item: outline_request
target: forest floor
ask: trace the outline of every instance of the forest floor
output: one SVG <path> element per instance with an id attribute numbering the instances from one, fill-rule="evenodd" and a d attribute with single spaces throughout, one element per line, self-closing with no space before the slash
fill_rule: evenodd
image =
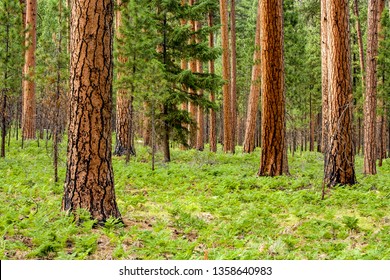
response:
<path id="1" fill-rule="evenodd" d="M 61 148 L 60 177 L 62 183 L 54 184 L 51 150 L 44 147 L 44 142 L 39 149 L 36 142 L 28 142 L 23 150 L 19 143 L 13 142 L 7 149 L 7 157 L 0 160 L 0 259 L 224 259 L 390 259 L 390 159 L 386 160 L 375 176 L 362 176 L 362 157 L 356 157 L 357 184 L 353 186 L 337 187 L 327 192 L 325 199 L 321 201 L 321 193 L 323 174 L 323 156 L 314 152 L 298 152 L 293 156 L 289 155 L 290 176 L 273 178 L 255 177 L 259 164 L 259 149 L 252 154 L 243 154 L 239 149 L 235 155 L 172 149 L 172 163 L 167 164 L 161 163 L 161 155 L 157 156 L 156 171 L 151 171 L 151 152 L 142 146 L 137 146 L 137 155 L 126 165 L 124 158 L 113 158 L 117 202 L 125 224 L 117 224 L 115 220 L 109 220 L 104 227 L 94 228 L 94 221 L 88 221 L 78 224 L 68 215 L 60 211 L 65 171 L 65 143 Z M 87 213 L 80 211 L 80 216 L 87 217 Z"/>

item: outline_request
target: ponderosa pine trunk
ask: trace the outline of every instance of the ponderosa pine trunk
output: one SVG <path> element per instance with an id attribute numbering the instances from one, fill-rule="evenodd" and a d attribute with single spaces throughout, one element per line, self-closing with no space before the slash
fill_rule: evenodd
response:
<path id="1" fill-rule="evenodd" d="M 196 148 L 197 136 L 197 111 L 198 107 L 193 101 L 189 102 L 189 113 L 191 118 L 193 122 L 193 124 L 189 125 L 189 140 L 188 144 L 190 148 Z M 196 38 L 195 34 L 196 30 L 196 21 L 194 20 L 190 20 L 191 29 L 193 33 L 193 34 L 190 40 L 191 40 L 192 45 L 196 43 Z M 197 72 L 197 60 L 194 58 L 189 61 L 189 68 L 193 74 Z M 189 94 L 192 95 L 196 95 L 197 93 L 195 90 L 190 88 L 189 90 Z M 195 0 L 189 0 L 189 5 L 192 5 L 191 6 L 195 4 Z"/>
<path id="2" fill-rule="evenodd" d="M 233 126 L 232 117 L 232 113 L 230 83 L 230 75 L 229 42 L 229 30 L 228 11 L 228 7 L 227 0 L 220 0 L 220 7 L 221 29 L 222 55 L 222 74 L 224 81 L 223 90 L 223 148 L 225 153 L 233 152 L 232 147 L 233 146 L 232 141 L 232 124 Z"/>
<path id="3" fill-rule="evenodd" d="M 262 96 L 262 140 L 261 163 L 259 173 L 260 176 L 276 176 L 288 173 L 287 157 L 286 134 L 285 101 L 284 68 L 284 56 L 283 49 L 284 45 L 283 30 L 283 0 L 262 0 L 261 3 L 261 88 Z"/>
<path id="4" fill-rule="evenodd" d="M 235 0 L 230 0 L 231 5 L 230 14 L 230 19 L 231 49 L 231 73 L 230 77 L 231 87 L 230 86 L 231 94 L 231 104 L 232 132 L 231 150 L 234 154 L 237 141 L 237 80 L 236 76 L 237 72 L 237 62 L 236 39 L 236 21 Z"/>
<path id="5" fill-rule="evenodd" d="M 132 145 L 132 99 L 131 95 L 127 89 L 122 88 L 118 88 L 116 98 L 116 140 L 114 152 L 114 155 L 119 156 L 125 155 L 128 153 L 135 156 L 135 151 Z M 121 8 L 118 8 L 116 12 L 115 25 L 116 37 L 120 40 L 122 36 L 120 32 L 122 26 L 122 15 Z M 120 55 L 118 58 L 118 63 L 122 64 L 126 63 L 128 59 Z M 122 76 L 120 69 L 117 72 L 117 79 L 120 80 Z M 121 0 L 117 0 L 118 6 L 120 7 L 122 2 Z M 132 70 L 135 72 L 135 69 Z"/>
<path id="6" fill-rule="evenodd" d="M 377 97 L 376 99 L 377 91 L 377 65 L 378 43 L 378 0 L 369 0 L 368 5 L 368 24 L 367 47 L 366 82 L 366 91 L 364 105 L 364 166 L 363 173 L 372 175 L 376 173 L 376 161 L 377 157 L 376 152 L 376 117 Z"/>
<path id="7" fill-rule="evenodd" d="M 325 158 L 324 170 L 325 175 L 324 180 L 325 185 L 329 187 L 339 184 L 343 185 L 356 183 L 354 164 L 354 150 L 353 146 L 352 115 L 353 110 L 352 89 L 349 26 L 349 13 L 348 0 L 330 0 L 327 2 L 328 36 L 328 60 L 329 82 L 329 146 Z"/>
<path id="8" fill-rule="evenodd" d="M 321 56 L 322 62 L 321 66 L 322 70 L 322 132 L 321 149 L 322 153 L 326 154 L 328 149 L 329 139 L 329 97 L 328 64 L 328 28 L 327 24 L 328 20 L 327 13 L 327 8 L 326 4 L 327 0 L 321 0 Z"/>
<path id="9" fill-rule="evenodd" d="M 36 119 L 36 111 L 35 88 L 35 73 L 35 62 L 36 40 L 36 27 L 37 5 L 37 0 L 26 0 L 26 26 L 27 30 L 26 34 L 25 43 L 26 48 L 25 55 L 25 59 L 24 74 L 25 74 L 23 86 L 23 108 L 22 127 L 23 139 L 35 139 Z"/>
<path id="10" fill-rule="evenodd" d="M 197 123 L 196 144 L 196 149 L 200 151 L 204 151 L 204 111 L 202 107 L 198 105 L 197 110 Z M 197 61 L 197 73 L 203 73 L 203 65 L 202 61 L 198 60 Z M 201 28 L 201 24 L 198 20 L 195 24 L 196 24 L 195 29 L 197 33 Z M 203 90 L 199 90 L 197 95 L 203 96 Z M 197 38 L 196 41 L 197 44 L 200 44 L 201 42 L 199 38 Z"/>
<path id="11" fill-rule="evenodd" d="M 62 209 L 68 212 L 74 212 L 80 208 L 86 209 L 99 223 L 103 223 L 110 217 L 121 218 L 115 199 L 114 182 L 111 154 L 111 126 L 113 59 L 112 55 L 113 39 L 113 28 L 114 4 L 113 0 L 92 0 L 87 2 L 82 0 L 72 0 L 71 7 L 71 38 L 70 93 L 70 104 L 68 134 L 67 168 Z"/>
<path id="12" fill-rule="evenodd" d="M 217 152 L 217 130 L 216 113 L 214 109 L 211 109 L 210 112 L 209 134 L 210 150 L 212 152 Z M 214 36 L 213 31 L 210 31 L 209 36 L 209 46 L 211 49 L 214 48 Z M 209 73 L 211 74 L 215 74 L 215 65 L 214 60 L 210 60 L 209 63 Z M 213 26 L 213 13 L 209 11 L 208 21 L 208 25 L 211 29 Z M 213 92 L 210 92 L 210 100 L 211 102 L 215 102 L 215 92 L 211 91 Z"/>
<path id="13" fill-rule="evenodd" d="M 377 143 L 378 161 L 379 159 L 378 165 L 380 168 L 383 164 L 383 159 L 386 158 L 386 139 L 387 141 L 386 132 L 386 126 L 387 120 L 386 122 L 387 114 L 386 101 L 384 97 L 380 95 L 378 102 L 378 106 L 382 112 L 381 114 L 377 116 L 377 126 L 378 124 L 377 133 Z M 380 46 L 385 38 L 383 34 L 383 27 L 381 21 L 382 17 L 385 7 L 385 0 L 379 0 L 378 7 L 378 46 Z M 384 84 L 385 78 L 385 73 L 381 72 L 383 73 L 378 73 L 378 80 L 379 86 Z"/>
<path id="14" fill-rule="evenodd" d="M 261 80 L 261 67 L 260 36 L 260 10 L 261 0 L 259 0 L 258 3 L 257 16 L 256 25 L 255 44 L 255 48 L 253 56 L 253 62 L 251 84 L 249 97 L 248 102 L 247 116 L 245 130 L 245 135 L 243 149 L 243 153 L 250 153 L 254 151 L 255 147 L 255 138 L 256 124 L 258 108 L 258 103 L 260 95 L 261 85 L 260 78 Z"/>

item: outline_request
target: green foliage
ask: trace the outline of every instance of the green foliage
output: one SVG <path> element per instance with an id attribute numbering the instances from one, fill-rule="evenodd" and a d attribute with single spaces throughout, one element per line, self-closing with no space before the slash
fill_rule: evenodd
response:
<path id="1" fill-rule="evenodd" d="M 199 91 L 214 91 L 221 86 L 221 80 L 215 75 L 204 73 L 194 73 L 180 68 L 180 60 L 198 60 L 204 62 L 218 57 L 219 51 L 215 49 L 210 49 L 206 40 L 209 30 L 206 26 L 197 31 L 192 31 L 190 24 L 182 25 L 180 20 L 199 20 L 205 17 L 210 9 L 216 8 L 213 1 L 197 1 L 196 5 L 192 6 L 187 5 L 181 6 L 180 1 L 162 1 L 154 0 L 148 1 L 128 0 L 123 6 L 119 8 L 122 14 L 122 24 L 117 37 L 117 49 L 116 56 L 119 61 L 117 71 L 122 77 L 116 81 L 116 88 L 127 89 L 134 98 L 136 106 L 141 107 L 143 102 L 152 103 L 155 111 L 157 132 L 161 136 L 167 128 L 170 137 L 174 140 L 186 145 L 187 124 L 194 123 L 187 111 L 181 109 L 181 104 L 191 102 L 204 108 L 216 107 L 208 100 L 207 95 L 188 94 L 188 90 Z M 200 42 L 190 42 L 194 35 Z M 152 112 L 146 112 L 149 116 Z"/>
<path id="2" fill-rule="evenodd" d="M 389 186 L 390 162 L 385 160 L 377 175 L 368 177 L 358 174 L 358 185 L 347 187 L 337 187 L 328 193 L 325 200 L 321 200 L 323 160 L 321 153 L 304 153 L 289 158 L 292 175 L 273 178 L 256 176 L 259 151 L 248 155 L 239 152 L 235 155 L 217 154 L 207 152 L 172 150 L 174 160 L 169 165 L 160 163 L 163 157 L 158 152 L 155 172 L 150 169 L 151 156 L 145 147 L 137 146 L 138 154 L 127 166 L 122 158 L 113 158 L 117 201 L 125 224 L 110 218 L 104 226 L 98 227 L 87 211 L 79 210 L 75 216 L 60 212 L 63 187 L 52 182 L 50 157 L 44 147 L 38 148 L 36 143 L 29 142 L 24 150 L 18 148 L 18 143 L 12 141 L 8 158 L 0 161 L 0 186 L 0 254 L 3 259 L 203 259 L 207 251 L 209 259 L 386 259 L 390 258 L 389 241 Z M 65 144 L 61 144 L 60 177 L 65 175 Z M 357 170 L 362 170 L 362 157 L 357 157 Z"/>

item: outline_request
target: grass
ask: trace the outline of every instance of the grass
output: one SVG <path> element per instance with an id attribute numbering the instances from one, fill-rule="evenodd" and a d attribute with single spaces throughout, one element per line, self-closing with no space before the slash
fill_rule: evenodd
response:
<path id="1" fill-rule="evenodd" d="M 151 171 L 151 157 L 149 149 L 137 145 L 138 154 L 127 166 L 123 158 L 113 158 L 117 202 L 126 225 L 117 224 L 115 220 L 109 220 L 104 227 L 94 228 L 94 221 L 88 221 L 78 225 L 72 217 L 60 211 L 63 188 L 63 184 L 54 184 L 50 151 L 43 147 L 38 148 L 36 142 L 29 142 L 22 151 L 19 143 L 12 142 L 6 158 L 0 160 L 0 259 L 7 259 L 222 259 L 226 260 L 259 259 L 390 259 L 390 160 L 385 160 L 377 175 L 364 177 L 361 173 L 362 167 L 362 158 L 358 157 L 356 163 L 359 184 L 352 186 L 334 188 L 321 201 L 322 169 L 322 155 L 314 152 L 296 153 L 289 161 L 291 176 L 272 178 L 255 177 L 259 162 L 259 151 L 249 155 L 238 152 L 234 155 L 207 152 L 172 150 L 172 163 L 162 164 L 162 156 L 158 153 L 156 171 Z M 60 179 L 65 177 L 65 144 L 61 148 Z M 80 215 L 88 218 L 88 213 L 80 211 Z"/>

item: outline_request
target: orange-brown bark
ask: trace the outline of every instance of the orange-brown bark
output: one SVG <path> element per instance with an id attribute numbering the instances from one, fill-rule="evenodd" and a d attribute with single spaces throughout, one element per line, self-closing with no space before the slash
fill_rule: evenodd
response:
<path id="1" fill-rule="evenodd" d="M 261 0 L 261 72 L 262 112 L 262 142 L 261 163 L 259 173 L 260 176 L 274 176 L 288 174 L 286 139 L 285 102 L 284 75 L 284 60 L 283 47 L 284 43 L 283 32 L 283 9 L 282 0 Z"/>
<path id="2" fill-rule="evenodd" d="M 122 88 L 118 88 L 117 92 L 116 105 L 116 140 L 114 152 L 115 155 L 120 156 L 127 154 L 128 152 L 133 155 L 135 154 L 134 148 L 132 144 L 132 121 L 132 98 L 129 90 Z M 116 37 L 120 40 L 122 36 L 120 32 L 122 26 L 122 14 L 120 8 L 116 10 L 115 25 Z M 128 59 L 122 56 L 118 56 L 118 63 L 126 63 Z M 117 75 L 117 79 L 120 80 L 122 76 L 121 70 L 118 70 Z M 117 1 L 119 7 L 121 6 L 122 0 Z"/>
<path id="3" fill-rule="evenodd" d="M 234 154 L 237 141 L 237 80 L 236 76 L 237 70 L 237 66 L 236 35 L 236 23 L 235 0 L 231 0 L 230 18 L 230 23 L 231 23 L 230 27 L 231 41 L 231 75 L 230 79 L 231 85 L 231 102 L 232 134 L 231 150 Z"/>
<path id="4" fill-rule="evenodd" d="M 35 88 L 35 73 L 35 62 L 36 40 L 36 27 L 37 5 L 37 0 L 26 0 L 26 27 L 27 29 L 25 41 L 26 48 L 25 55 L 25 61 L 24 72 L 25 76 L 23 84 L 23 104 L 22 127 L 23 135 L 24 139 L 35 139 L 36 119 L 36 111 Z"/>
<path id="5" fill-rule="evenodd" d="M 364 174 L 376 174 L 376 161 L 377 157 L 376 152 L 376 117 L 377 97 L 376 99 L 377 91 L 377 64 L 378 42 L 378 0 L 369 0 L 368 9 L 368 24 L 367 47 L 366 83 L 366 91 L 364 105 L 364 168 L 363 170 Z"/>
<path id="6" fill-rule="evenodd" d="M 348 0 L 330 0 L 327 2 L 328 34 L 328 60 L 329 82 L 329 146 L 325 158 L 325 184 L 328 186 L 334 186 L 338 184 L 352 184 L 356 183 L 354 164 L 354 155 L 352 125 L 352 114 L 353 108 L 350 51 L 349 25 L 349 13 Z"/>
<path id="7" fill-rule="evenodd" d="M 232 152 L 232 124 L 233 126 L 232 119 L 231 94 L 230 87 L 230 74 L 229 35 L 228 7 L 227 0 L 220 0 L 220 7 L 221 29 L 222 55 L 222 75 L 225 82 L 224 83 L 222 91 L 223 91 L 223 146 L 224 152 Z"/>
<path id="8" fill-rule="evenodd" d="M 210 109 L 210 121 L 209 125 L 210 129 L 209 136 L 210 147 L 210 151 L 215 152 L 217 151 L 217 147 L 216 120 L 216 113 L 214 109 Z M 214 75 L 215 71 L 215 65 L 213 60 L 209 60 L 209 73 Z M 214 48 L 214 35 L 212 31 L 209 34 L 209 46 L 210 48 Z M 210 12 L 208 18 L 208 25 L 210 28 L 213 27 L 213 16 L 212 12 Z M 211 91 L 210 96 L 210 101 L 215 102 L 215 93 Z"/>
<path id="9" fill-rule="evenodd" d="M 111 159 L 111 129 L 113 61 L 112 56 L 113 34 L 113 23 L 114 5 L 113 0 L 92 0 L 87 2 L 80 0 L 73 0 L 71 6 L 71 54 L 70 77 L 70 102 L 68 136 L 67 168 L 62 207 L 63 211 L 75 211 L 79 208 L 83 208 L 90 212 L 92 218 L 100 222 L 106 221 L 109 217 L 120 218 L 120 214 L 115 200 L 114 183 L 114 178 Z"/>
<path id="10" fill-rule="evenodd" d="M 244 153 L 250 153 L 254 151 L 255 147 L 255 138 L 256 122 L 258 107 L 258 103 L 260 95 L 261 85 L 260 78 L 261 80 L 261 66 L 260 62 L 261 58 L 260 45 L 260 8 L 261 0 L 259 0 L 258 3 L 255 40 L 255 48 L 253 56 L 253 60 L 252 75 L 250 91 L 248 102 L 248 112 L 247 114 L 245 136 L 243 150 Z"/>
<path id="11" fill-rule="evenodd" d="M 321 0 L 321 51 L 322 67 L 321 65 L 322 71 L 322 130 L 321 151 L 325 154 L 328 148 L 329 138 L 329 106 L 328 101 L 329 97 L 328 74 L 328 43 L 327 20 L 328 22 L 327 15 L 326 0 Z"/>

